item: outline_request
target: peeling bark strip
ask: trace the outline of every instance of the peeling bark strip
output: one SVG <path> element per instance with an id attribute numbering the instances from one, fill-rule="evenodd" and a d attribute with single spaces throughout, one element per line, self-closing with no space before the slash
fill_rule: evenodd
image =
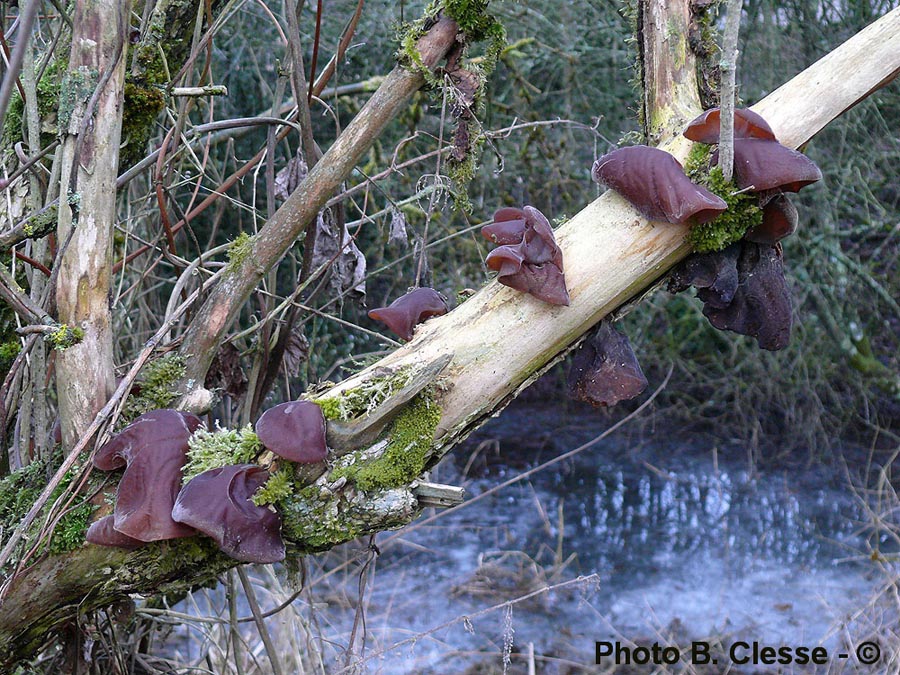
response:
<path id="1" fill-rule="evenodd" d="M 115 389 L 112 337 L 109 302 L 113 226 L 116 218 L 116 180 L 120 142 L 128 23 L 131 2 L 119 0 L 77 0 L 73 18 L 74 31 L 68 71 L 60 93 L 59 119 L 61 128 L 66 130 L 62 142 L 62 164 L 60 194 L 68 197 L 59 201 L 58 240 L 69 244 L 61 260 L 56 289 L 60 323 L 84 330 L 83 342 L 60 352 L 57 364 L 57 385 L 64 447 L 72 448 Z"/>
<path id="2" fill-rule="evenodd" d="M 425 84 L 424 76 L 419 72 L 396 66 L 371 98 L 307 175 L 305 179 L 251 241 L 249 250 L 239 263 L 229 270 L 212 292 L 185 333 L 180 353 L 188 357 L 184 392 L 201 385 L 222 338 L 248 297 L 267 271 L 277 263 L 351 172 L 385 127 L 397 114 L 411 95 Z M 418 50 L 426 67 L 433 68 L 442 60 L 456 40 L 458 25 L 450 19 L 442 18 L 419 40 Z"/>

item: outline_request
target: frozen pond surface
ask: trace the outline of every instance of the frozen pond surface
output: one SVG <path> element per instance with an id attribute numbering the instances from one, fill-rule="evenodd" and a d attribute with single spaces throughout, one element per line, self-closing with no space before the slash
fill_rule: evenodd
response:
<path id="1" fill-rule="evenodd" d="M 634 640 L 640 644 L 687 645 L 713 635 L 729 643 L 739 639 L 776 645 L 840 648 L 857 629 L 854 615 L 874 594 L 883 580 L 866 559 L 862 509 L 839 469 L 783 470 L 751 476 L 745 450 L 672 447 L 672 440 L 662 433 L 635 444 L 619 436 L 606 439 L 576 456 L 424 526 L 379 535 L 380 555 L 371 574 L 365 625 L 367 673 L 501 673 L 503 645 L 512 641 L 512 652 L 526 652 L 531 642 L 540 673 L 599 672 L 594 663 L 594 640 Z M 532 467 L 589 441 L 610 425 L 606 416 L 589 410 L 566 413 L 518 404 L 474 435 L 432 474 L 433 481 L 466 486 L 469 499 Z M 357 595 L 354 584 L 338 589 L 316 588 L 317 618 L 324 636 L 336 647 L 329 665 L 349 639 L 354 611 L 333 598 Z M 524 672 L 521 658 L 514 654 L 509 672 Z M 533 597 L 508 607 L 490 608 L 531 593 Z M 478 662 L 491 664 L 493 670 L 466 670 Z"/>
<path id="2" fill-rule="evenodd" d="M 373 659 L 369 670 L 390 673 L 461 672 L 472 652 L 501 652 L 511 624 L 516 651 L 533 642 L 535 653 L 560 658 L 544 661 L 545 672 L 565 671 L 566 664 L 594 665 L 594 640 L 635 639 L 670 644 L 717 635 L 776 644 L 838 647 L 851 615 L 873 594 L 880 580 L 865 563 L 860 535 L 861 507 L 842 478 L 822 469 L 805 472 L 786 471 L 750 476 L 747 456 L 696 448 L 673 451 L 662 436 L 637 447 L 618 438 L 605 440 L 570 459 L 430 525 L 414 530 L 383 551 L 369 607 L 370 654 L 416 634 L 552 584 L 594 574 L 595 580 L 537 596 L 513 607 L 511 618 L 504 608 L 453 625 Z M 435 480 L 466 485 L 469 496 L 477 495 L 515 474 L 587 442 L 608 426 L 605 416 L 589 411 L 565 415 L 518 405 L 483 429 L 436 472 Z M 469 470 L 481 476 L 467 481 L 460 472 L 477 451 Z M 462 654 L 458 662 L 450 656 L 455 648 Z"/>

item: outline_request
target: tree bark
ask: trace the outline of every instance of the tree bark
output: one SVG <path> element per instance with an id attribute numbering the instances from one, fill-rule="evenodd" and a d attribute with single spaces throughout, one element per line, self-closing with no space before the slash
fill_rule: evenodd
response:
<path id="1" fill-rule="evenodd" d="M 65 248 L 59 265 L 56 292 L 60 323 L 81 329 L 85 335 L 81 342 L 60 352 L 57 364 L 57 387 L 64 448 L 73 447 L 115 388 L 111 315 L 109 302 L 113 228 L 116 218 L 116 181 L 121 131 L 125 68 L 131 3 L 118 0 L 79 0 L 75 6 L 69 72 L 63 84 L 61 98 L 75 101 L 71 110 L 60 110 L 60 115 L 69 115 L 68 127 L 62 141 L 62 163 L 58 228 L 58 239 Z"/>
<path id="2" fill-rule="evenodd" d="M 435 398 L 442 409 L 432 452 L 437 457 L 513 396 L 599 319 L 652 284 L 688 252 L 685 227 L 648 222 L 617 195 L 609 191 L 556 231 L 564 254 L 571 306 L 553 309 L 492 282 L 451 313 L 420 326 L 414 340 L 372 367 L 319 396 L 334 396 L 405 367 L 421 374 L 420 383 L 429 381 L 441 367 Z M 0 617 L 0 665 L 8 665 L 25 655 L 59 622 L 130 592 L 152 592 L 187 587 L 234 563 L 211 551 L 203 539 L 189 539 L 128 553 L 87 546 L 66 555 L 43 559 L 8 583 Z M 879 20 L 755 106 L 785 145 L 798 148 L 829 122 L 900 71 L 900 8 Z M 329 486 L 323 476 L 318 488 L 339 496 L 336 518 L 360 518 L 360 512 L 349 514 L 351 508 L 370 509 L 361 513 L 374 530 L 399 523 L 388 520 L 387 497 L 399 500 L 413 492 L 411 486 L 370 494 L 360 492 L 350 483 Z M 665 148 L 680 158 L 687 153 L 688 143 L 676 136 Z M 300 547 L 314 548 L 310 541 L 295 540 Z M 338 536 L 323 546 L 341 543 Z M 401 515 L 411 518 L 415 508 Z"/>

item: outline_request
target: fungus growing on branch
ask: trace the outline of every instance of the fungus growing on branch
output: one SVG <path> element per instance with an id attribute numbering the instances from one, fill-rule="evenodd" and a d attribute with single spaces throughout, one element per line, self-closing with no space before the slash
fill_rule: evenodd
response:
<path id="1" fill-rule="evenodd" d="M 195 531 L 189 527 L 174 521 L 171 512 L 182 482 L 182 468 L 187 460 L 188 440 L 192 433 L 202 425 L 200 419 L 194 415 L 169 409 L 149 411 L 140 416 L 98 450 L 93 460 L 94 466 L 101 470 L 108 471 L 126 467 L 118 486 L 114 511 L 113 527 L 116 531 L 133 539 L 145 542 L 191 536 Z"/>
<path id="2" fill-rule="evenodd" d="M 292 462 L 306 464 L 319 462 L 325 459 L 327 455 L 325 420 L 321 407 L 309 401 L 290 401 L 270 408 L 261 415 L 255 426 L 255 430 L 260 442 L 268 449 L 277 455 Z"/>
<path id="3" fill-rule="evenodd" d="M 387 307 L 377 308 L 369 311 L 368 316 L 383 323 L 393 332 L 403 339 L 408 341 L 412 339 L 415 326 L 435 316 L 446 314 L 448 310 L 446 303 L 440 295 L 432 288 L 423 287 L 415 289 L 396 299 Z"/>
<path id="4" fill-rule="evenodd" d="M 702 311 L 713 326 L 721 330 L 728 330 L 755 338 L 760 348 L 771 351 L 783 350 L 789 343 L 792 320 L 791 298 L 784 275 L 781 245 L 763 245 L 743 240 L 737 266 L 738 285 L 733 298 L 725 307 L 715 307 L 707 303 Z"/>
<path id="5" fill-rule="evenodd" d="M 796 231 L 799 221 L 799 215 L 796 208 L 787 196 L 779 192 L 770 197 L 763 207 L 762 223 L 746 232 L 745 239 L 760 244 L 774 244 L 783 238 L 792 234 Z"/>
<path id="6" fill-rule="evenodd" d="M 553 231 L 547 218 L 536 208 L 527 205 L 520 211 L 516 209 L 501 209 L 495 213 L 495 221 L 481 230 L 485 237 L 498 242 L 509 242 L 494 249 L 485 260 L 487 267 L 498 272 L 497 282 L 525 293 L 550 304 L 568 306 L 569 298 L 564 279 L 562 252 L 556 243 Z M 525 222 L 520 237 L 517 233 L 520 219 Z M 497 222 L 497 216 L 505 219 Z M 521 219 L 516 217 L 519 213 L 523 215 Z"/>
<path id="7" fill-rule="evenodd" d="M 143 546 L 146 542 L 133 538 L 118 531 L 114 527 L 115 516 L 111 514 L 99 519 L 91 524 L 86 533 L 86 541 L 93 544 L 121 548 L 129 550 L 133 550 Z"/>
<path id="8" fill-rule="evenodd" d="M 626 336 L 615 330 L 609 322 L 603 320 L 586 339 L 574 356 L 568 378 L 568 389 L 570 397 L 600 407 L 612 406 L 621 401 L 633 398 L 641 393 L 646 387 L 648 383 Z"/>
<path id="9" fill-rule="evenodd" d="M 660 220 L 676 224 L 709 222 L 727 209 L 727 205 L 722 199 L 705 188 L 694 183 L 686 176 L 680 163 L 667 152 L 646 146 L 632 146 L 615 150 L 596 160 L 592 169 L 592 176 L 595 181 L 614 190 L 635 207 L 642 215 L 652 220 Z"/>
<path id="10" fill-rule="evenodd" d="M 285 559 L 285 547 L 281 535 L 281 518 L 277 513 L 264 506 L 258 506 L 252 502 L 252 497 L 269 478 L 268 470 L 253 464 L 241 464 L 212 469 L 196 476 L 181 489 L 172 511 L 174 519 L 213 538 L 224 553 L 241 562 L 260 563 L 273 563 Z"/>
<path id="11" fill-rule="evenodd" d="M 776 140 L 774 133 L 763 117 L 749 109 L 734 109 L 734 139 L 754 138 Z M 706 111 L 689 123 L 683 133 L 685 137 L 696 142 L 708 144 L 715 144 L 719 142 L 720 124 L 720 110 L 717 106 Z"/>

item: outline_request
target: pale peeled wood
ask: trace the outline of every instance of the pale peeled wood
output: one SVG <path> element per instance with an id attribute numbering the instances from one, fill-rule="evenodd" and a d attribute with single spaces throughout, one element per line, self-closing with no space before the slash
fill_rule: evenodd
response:
<path id="1" fill-rule="evenodd" d="M 449 354 L 453 359 L 440 375 L 442 419 L 435 437 L 442 445 L 465 433 L 486 415 L 496 410 L 537 372 L 610 311 L 644 289 L 690 252 L 684 240 L 688 227 L 647 221 L 616 193 L 608 191 L 555 231 L 564 256 L 565 274 L 571 300 L 570 307 L 553 307 L 493 282 L 450 313 L 421 324 L 412 341 L 365 370 L 337 385 L 326 396 L 354 387 L 384 371 L 410 365 L 419 368 Z M 878 20 L 777 90 L 753 108 L 765 117 L 782 143 L 796 149 L 833 119 L 891 79 L 900 69 L 900 8 Z M 691 144 L 679 136 L 662 147 L 683 161 Z"/>

